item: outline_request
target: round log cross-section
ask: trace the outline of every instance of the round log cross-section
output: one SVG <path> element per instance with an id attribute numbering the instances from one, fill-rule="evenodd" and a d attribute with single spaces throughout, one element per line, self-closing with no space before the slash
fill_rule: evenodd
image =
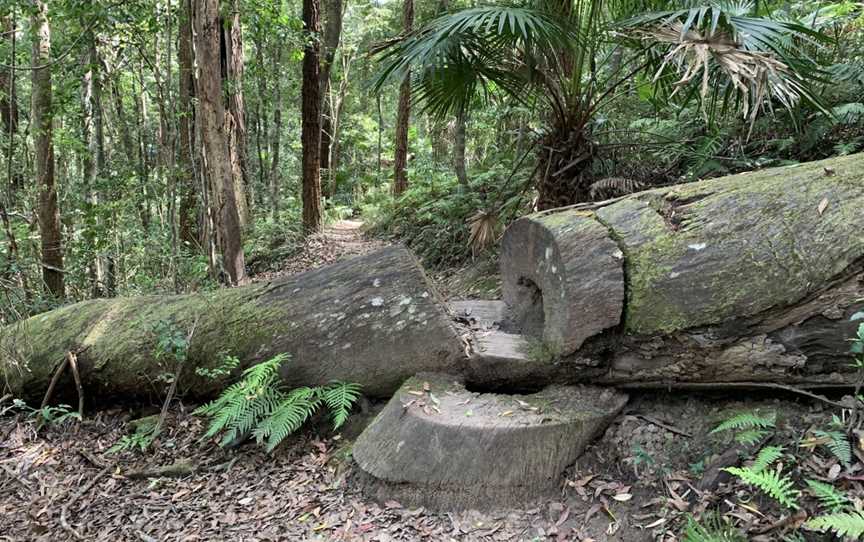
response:
<path id="1" fill-rule="evenodd" d="M 611 238 L 608 229 L 590 214 L 578 211 L 566 211 L 549 215 L 536 215 L 518 220 L 506 230 L 502 243 L 501 268 L 503 297 L 510 310 L 513 325 L 523 334 L 540 338 L 548 349 L 556 354 L 568 354 L 577 351 L 586 339 L 619 324 L 624 304 L 624 286 L 623 253 Z"/>

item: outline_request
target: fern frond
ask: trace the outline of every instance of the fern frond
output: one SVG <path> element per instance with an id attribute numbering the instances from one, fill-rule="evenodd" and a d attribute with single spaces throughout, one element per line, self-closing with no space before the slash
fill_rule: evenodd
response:
<path id="1" fill-rule="evenodd" d="M 269 452 L 276 448 L 287 436 L 300 428 L 303 424 L 317 409 L 321 402 L 312 388 L 297 388 L 290 393 L 279 404 L 272 413 L 257 426 L 253 432 L 257 442 L 262 443 L 266 440 L 266 450 Z"/>
<path id="2" fill-rule="evenodd" d="M 793 487 L 794 482 L 789 477 L 781 477 L 779 473 L 775 471 L 768 471 L 756 472 L 749 468 L 728 467 L 723 470 L 732 474 L 740 479 L 745 483 L 755 487 L 775 500 L 782 505 L 792 509 L 798 509 L 797 497 L 800 492 Z"/>
<path id="3" fill-rule="evenodd" d="M 810 528 L 822 531 L 829 530 L 833 531 L 839 536 L 843 536 L 858 539 L 864 536 L 864 515 L 860 512 L 851 512 L 847 513 L 837 513 L 817 517 L 805 523 Z"/>
<path id="4" fill-rule="evenodd" d="M 358 384 L 335 381 L 326 387 L 322 388 L 321 397 L 330 412 L 334 430 L 342 426 L 347 419 L 354 404 L 361 395 L 362 386 Z"/>
<path id="5" fill-rule="evenodd" d="M 637 191 L 642 188 L 643 184 L 636 180 L 620 177 L 608 177 L 597 180 L 589 185 L 589 194 L 592 199 L 596 199 L 601 196 L 606 197 L 623 196 Z"/>
<path id="6" fill-rule="evenodd" d="M 818 438 L 826 440 L 824 446 L 845 466 L 851 465 L 852 460 L 852 450 L 846 434 L 841 431 L 827 431 L 815 430 L 814 435 Z"/>
<path id="7" fill-rule="evenodd" d="M 715 514 L 710 514 L 700 522 L 691 516 L 688 519 L 683 535 L 682 542 L 746 542 L 746 538 L 743 534 L 721 517 Z"/>
<path id="8" fill-rule="evenodd" d="M 775 461 L 782 457 L 784 450 L 784 448 L 780 446 L 767 446 L 760 450 L 750 468 L 753 472 L 759 472 L 763 471 Z"/>
<path id="9" fill-rule="evenodd" d="M 712 430 L 711 434 L 731 430 L 745 430 L 774 428 L 776 419 L 776 413 L 772 411 L 767 414 L 762 414 L 757 410 L 739 413 L 725 420 Z"/>
<path id="10" fill-rule="evenodd" d="M 838 511 L 851 503 L 849 498 L 830 484 L 815 480 L 807 479 L 806 483 L 810 491 L 819 501 L 822 506 L 833 512 Z"/>
<path id="11" fill-rule="evenodd" d="M 749 429 L 735 434 L 735 441 L 745 445 L 751 446 L 760 442 L 767 433 L 767 431 L 759 429 Z"/>

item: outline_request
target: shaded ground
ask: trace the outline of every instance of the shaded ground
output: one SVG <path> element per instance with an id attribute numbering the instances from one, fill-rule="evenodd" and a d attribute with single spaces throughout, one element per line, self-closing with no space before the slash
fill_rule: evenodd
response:
<path id="1" fill-rule="evenodd" d="M 127 451 L 112 455 L 105 452 L 125 433 L 130 415 L 119 411 L 100 413 L 80 424 L 74 421 L 37 431 L 33 419 L 0 418 L 0 540 L 73 540 L 72 529 L 88 540 L 491 540 L 675 540 L 687 515 L 715 507 L 750 533 L 748 540 L 783 540 L 784 527 L 773 529 L 760 537 L 757 533 L 781 519 L 783 511 L 739 484 L 722 484 L 718 491 L 700 495 L 695 488 L 706 464 L 729 446 L 729 438 L 710 436 L 710 428 L 733 410 L 759 408 L 779 413 L 776 440 L 794 446 L 810 427 L 823 427 L 828 415 L 817 406 L 786 399 L 743 401 L 721 397 L 670 396 L 653 394 L 634 398 L 626 411 L 571 469 L 558 497 L 517 510 L 488 513 L 470 512 L 442 514 L 406 509 L 395 502 L 371 503 L 353 489 L 348 447 L 341 436 L 308 430 L 269 455 L 249 444 L 227 451 L 199 441 L 203 422 L 182 412 L 174 415 L 153 451 L 146 454 Z M 835 461 L 826 453 L 797 450 L 798 462 L 784 468 L 829 481 Z M 155 474 L 132 479 L 136 472 L 179 462 L 196 468 L 175 478 Z M 859 478 L 851 471 L 833 473 L 834 480 L 854 496 L 864 496 Z M 67 529 L 63 527 L 61 517 L 66 504 Z M 801 502 L 816 507 L 803 496 Z"/>

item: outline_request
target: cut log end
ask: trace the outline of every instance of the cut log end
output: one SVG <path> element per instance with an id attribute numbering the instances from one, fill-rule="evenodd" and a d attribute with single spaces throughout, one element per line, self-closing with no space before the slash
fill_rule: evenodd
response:
<path id="1" fill-rule="evenodd" d="M 541 338 L 547 348 L 561 355 L 573 353 L 581 347 L 585 340 L 619 324 L 624 306 L 624 285 L 623 254 L 605 226 L 591 216 L 576 210 L 547 215 L 535 215 L 518 220 L 508 228 L 502 241 L 501 268 L 503 297 L 511 312 L 513 330 L 529 336 Z"/>
<path id="2" fill-rule="evenodd" d="M 377 500 L 395 500 L 406 506 L 422 506 L 433 509 L 490 509 L 525 503 L 553 492 L 558 486 L 562 471 L 576 459 L 595 436 L 605 428 L 624 406 L 628 396 L 614 390 L 580 386 L 551 386 L 533 394 L 519 395 L 480 393 L 468 389 L 452 375 L 422 374 L 407 381 L 376 419 L 359 438 L 353 449 L 353 455 L 359 469 L 358 480 L 365 492 Z"/>

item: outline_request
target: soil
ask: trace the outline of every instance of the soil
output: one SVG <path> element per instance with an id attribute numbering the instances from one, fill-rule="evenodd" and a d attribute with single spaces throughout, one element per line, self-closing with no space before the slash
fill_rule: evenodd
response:
<path id="1" fill-rule="evenodd" d="M 352 440 L 381 406 L 366 404 L 337 435 L 319 423 L 288 439 L 270 455 L 250 442 L 228 450 L 201 439 L 204 421 L 189 414 L 193 406 L 176 400 L 159 439 L 146 453 L 128 450 L 112 454 L 107 450 L 131 430 L 135 419 L 155 411 L 130 407 L 88 413 L 82 423 L 73 419 L 39 428 L 33 416 L 11 410 L 0 418 L 0 541 L 104 540 L 109 541 L 267 541 L 274 540 L 441 541 L 534 541 L 547 540 L 602 541 L 683 540 L 682 531 L 691 516 L 703 521 L 713 516 L 745 533 L 739 540 L 832 540 L 825 535 L 799 528 L 806 517 L 824 512 L 805 486 L 806 478 L 830 483 L 860 507 L 864 500 L 862 464 L 857 457 L 846 467 L 813 437 L 815 430 L 830 430 L 833 416 L 844 417 L 850 414 L 811 398 L 740 391 L 714 394 L 634 393 L 624 412 L 567 472 L 557 498 L 502 511 L 437 513 L 408 508 L 395 501 L 371 502 L 355 488 L 350 452 Z M 739 411 L 776 413 L 776 425 L 762 436 L 759 444 L 784 446 L 784 456 L 770 467 L 790 476 L 799 490 L 799 513 L 784 507 L 726 474 L 704 490 L 705 474 L 719 457 L 732 457 L 731 465 L 753 456 L 758 448 L 737 446 L 731 432 L 711 433 L 712 428 Z M 377 245 L 362 239 L 359 223 L 339 223 L 282 268 L 284 273 L 301 271 L 349 255 L 374 249 Z M 448 293 L 484 280 L 474 265 L 471 279 L 446 283 Z"/>

